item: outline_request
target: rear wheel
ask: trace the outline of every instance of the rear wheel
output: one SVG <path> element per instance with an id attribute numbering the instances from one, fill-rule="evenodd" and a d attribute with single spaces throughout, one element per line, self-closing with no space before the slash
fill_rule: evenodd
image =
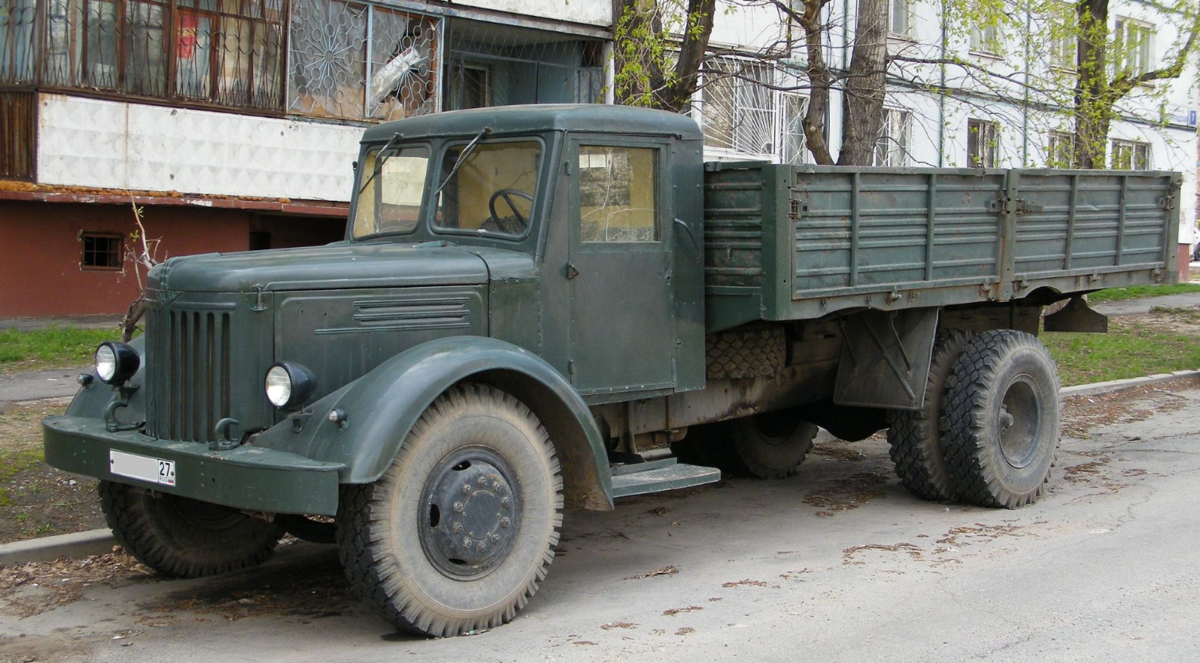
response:
<path id="1" fill-rule="evenodd" d="M 1036 501 L 1045 490 L 1059 441 L 1059 382 L 1054 362 L 1043 344 L 1031 334 L 1010 330 L 995 330 L 980 334 L 970 341 L 957 361 L 947 391 L 942 430 L 947 464 L 958 480 L 958 499 L 982 506 L 1016 508 Z"/>
<path id="2" fill-rule="evenodd" d="M 940 330 L 935 342 L 923 406 L 917 411 L 898 411 L 892 414 L 888 434 L 891 458 L 895 465 L 895 470 L 905 488 L 919 498 L 936 501 L 947 500 L 953 497 L 955 478 L 946 464 L 942 448 L 939 421 L 943 408 L 947 382 L 958 358 L 971 336 L 966 332 L 955 330 Z"/>
<path id="3" fill-rule="evenodd" d="M 102 480 L 99 486 L 102 510 L 118 542 L 139 561 L 162 574 L 176 577 L 193 578 L 234 571 L 258 565 L 269 556 L 284 531 L 278 524 L 255 518 L 231 508 Z"/>
<path id="4" fill-rule="evenodd" d="M 359 594 L 387 621 L 403 631 L 432 636 L 453 636 L 506 623 L 534 596 L 552 561 L 562 519 L 562 480 L 553 447 L 539 419 L 514 397 L 485 385 L 461 385 L 450 390 L 429 407 L 409 434 L 389 469 L 374 484 L 344 487 L 339 507 L 337 532 L 340 556 L 348 578 Z"/>
<path id="5" fill-rule="evenodd" d="M 728 473 L 762 479 L 780 479 L 795 475 L 811 449 L 817 430 L 815 425 L 802 419 L 795 410 L 781 410 L 703 426 L 672 447 L 681 461 L 688 463 L 717 466 Z"/>

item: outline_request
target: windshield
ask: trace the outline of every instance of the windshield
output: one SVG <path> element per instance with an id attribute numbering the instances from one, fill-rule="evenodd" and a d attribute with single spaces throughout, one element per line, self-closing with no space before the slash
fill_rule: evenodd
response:
<path id="1" fill-rule="evenodd" d="M 434 222 L 436 229 L 513 236 L 524 236 L 530 224 L 542 146 L 536 141 L 478 143 L 468 152 L 463 163 L 457 163 L 467 144 L 448 147 L 443 156 L 440 171 L 441 182 Z"/>
<path id="2" fill-rule="evenodd" d="M 420 220 L 429 160 L 429 149 L 425 146 L 413 146 L 387 152 L 379 162 L 379 149 L 368 152 L 359 173 L 359 194 L 353 226 L 353 237 L 358 238 L 381 234 L 410 233 L 416 228 Z"/>

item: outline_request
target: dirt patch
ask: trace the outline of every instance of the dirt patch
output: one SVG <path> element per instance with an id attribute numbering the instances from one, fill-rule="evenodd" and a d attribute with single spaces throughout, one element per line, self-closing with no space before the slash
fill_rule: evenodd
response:
<path id="1" fill-rule="evenodd" d="M 815 490 L 806 495 L 803 499 L 805 503 L 821 509 L 817 516 L 829 517 L 839 512 L 857 508 L 873 499 L 885 497 L 885 493 L 877 489 L 889 480 L 892 476 L 874 472 L 865 472 L 851 475 L 833 482 L 832 486 Z"/>
<path id="2" fill-rule="evenodd" d="M 134 583 L 151 582 L 156 579 L 151 570 L 120 549 L 114 547 L 114 552 L 82 559 L 66 559 L 0 568 L 0 599 L 3 603 L 3 611 L 25 618 L 77 601 L 87 588 L 98 585 L 117 587 Z"/>
<path id="3" fill-rule="evenodd" d="M 1183 389 L 1195 389 L 1198 385 L 1195 379 L 1182 378 L 1175 380 L 1092 396 L 1073 396 L 1063 399 L 1061 406 L 1062 436 L 1087 440 L 1092 429 L 1101 427 L 1142 421 L 1155 414 L 1176 411 L 1184 407 L 1188 399 L 1173 392 Z"/>
<path id="4" fill-rule="evenodd" d="M 689 613 L 703 610 L 703 607 L 692 605 L 686 607 L 669 609 L 661 613 L 665 616 L 674 616 L 681 613 Z"/>
<path id="5" fill-rule="evenodd" d="M 96 480 L 62 472 L 46 465 L 43 460 L 41 422 L 45 416 L 64 412 L 70 399 L 55 399 L 14 406 L 0 414 L 0 543 L 101 528 L 105 526 L 96 491 Z"/>
<path id="6" fill-rule="evenodd" d="M 640 573 L 626 578 L 626 580 L 637 579 L 642 579 L 659 576 L 674 575 L 678 573 L 678 569 L 672 565 L 668 565 L 653 571 Z"/>
<path id="7" fill-rule="evenodd" d="M 950 546 L 961 546 L 984 541 L 990 541 L 1006 536 L 1021 536 L 1021 526 L 1008 524 L 996 525 L 988 525 L 981 523 L 974 523 L 974 525 L 954 527 L 947 531 L 945 536 L 937 540 L 937 543 Z"/>
<path id="8" fill-rule="evenodd" d="M 924 551 L 920 547 L 910 543 L 904 542 L 893 544 L 868 544 L 850 547 L 843 550 L 843 564 L 866 564 L 863 562 L 854 560 L 855 555 L 861 552 L 868 551 L 901 552 L 906 553 L 914 560 L 920 560 Z"/>

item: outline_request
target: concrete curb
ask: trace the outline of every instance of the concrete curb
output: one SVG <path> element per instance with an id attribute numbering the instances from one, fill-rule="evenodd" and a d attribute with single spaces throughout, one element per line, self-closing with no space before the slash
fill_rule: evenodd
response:
<path id="1" fill-rule="evenodd" d="M 1189 370 L 1163 374 L 1158 374 L 1149 376 L 1081 385 L 1063 388 L 1059 391 L 1061 397 L 1098 395 L 1158 383 L 1181 379 L 1191 379 L 1196 380 L 1200 379 L 1200 370 Z"/>
<path id="2" fill-rule="evenodd" d="M 117 543 L 109 529 L 97 529 L 88 531 L 14 542 L 0 545 L 0 566 L 16 565 L 34 562 L 50 561 L 63 557 L 82 557 L 110 552 Z"/>
<path id="3" fill-rule="evenodd" d="M 98 529 L 85 532 L 47 537 L 5 544 L 0 544 L 0 566 L 13 565 L 52 560 L 62 557 L 78 557 L 107 553 L 117 544 L 110 530 Z M 1180 379 L 1200 380 L 1200 369 L 1097 383 L 1063 388 L 1060 392 L 1061 397 L 1104 394 L 1137 387 Z M 822 428 L 816 438 L 817 443 L 835 439 Z"/>

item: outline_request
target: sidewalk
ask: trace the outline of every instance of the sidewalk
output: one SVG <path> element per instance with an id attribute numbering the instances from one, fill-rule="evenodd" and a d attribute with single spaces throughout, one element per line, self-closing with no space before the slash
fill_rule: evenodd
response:
<path id="1" fill-rule="evenodd" d="M 1106 302 L 1099 302 L 1091 305 L 1092 309 L 1099 313 L 1111 316 L 1149 313 L 1153 307 L 1182 308 L 1195 308 L 1200 307 L 1200 291 L 1180 294 Z"/>
<path id="2" fill-rule="evenodd" d="M 72 368 L 53 369 L 0 375 L 0 405 L 13 402 L 68 397 L 73 396 L 79 388 L 76 379 L 80 373 L 92 371 L 91 365 Z"/>
<path id="3" fill-rule="evenodd" d="M 113 315 L 85 316 L 71 316 L 56 318 L 0 318 L 0 330 L 8 330 L 14 328 L 19 331 L 30 331 L 46 329 L 56 326 L 60 328 L 75 327 L 79 328 L 98 329 L 110 328 L 117 331 L 122 318 L 118 313 Z"/>

